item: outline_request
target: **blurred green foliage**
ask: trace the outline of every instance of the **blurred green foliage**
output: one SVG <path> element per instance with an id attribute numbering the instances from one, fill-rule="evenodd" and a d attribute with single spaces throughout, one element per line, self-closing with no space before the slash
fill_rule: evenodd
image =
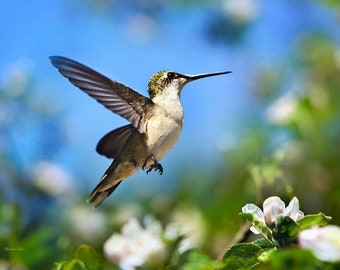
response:
<path id="1" fill-rule="evenodd" d="M 68 262 L 61 262 L 57 263 L 57 265 L 56 270 L 71 270 L 75 269 L 84 270 L 98 270 L 102 269 L 102 259 L 94 249 L 89 246 L 85 245 L 82 245 L 77 248 L 74 257 L 75 258 Z"/>

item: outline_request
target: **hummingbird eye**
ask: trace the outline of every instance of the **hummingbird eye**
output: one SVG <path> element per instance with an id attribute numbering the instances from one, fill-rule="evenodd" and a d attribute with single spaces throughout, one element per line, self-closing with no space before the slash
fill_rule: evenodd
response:
<path id="1" fill-rule="evenodd" d="M 178 75 L 174 72 L 168 72 L 167 75 L 168 80 L 169 79 L 173 79 L 177 77 L 176 75 Z"/>

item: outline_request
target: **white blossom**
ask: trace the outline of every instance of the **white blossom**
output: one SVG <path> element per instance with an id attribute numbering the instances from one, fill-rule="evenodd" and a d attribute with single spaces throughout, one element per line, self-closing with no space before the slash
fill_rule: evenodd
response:
<path id="1" fill-rule="evenodd" d="M 265 218 L 267 224 L 273 224 L 277 218 L 278 216 L 283 215 L 285 208 L 285 204 L 280 198 L 276 196 L 274 196 L 267 198 L 263 203 L 263 211 Z"/>
<path id="2" fill-rule="evenodd" d="M 206 233 L 206 225 L 203 218 L 201 213 L 197 209 L 185 207 L 181 207 L 174 211 L 171 217 L 171 222 L 167 225 L 165 230 L 165 234 L 168 239 L 176 239 L 181 236 L 186 237 L 180 242 L 178 250 L 181 254 L 182 253 L 189 249 L 194 248 L 200 247 L 203 243 L 205 239 Z"/>
<path id="3" fill-rule="evenodd" d="M 139 266 L 146 265 L 158 265 L 163 263 L 168 254 L 167 247 L 163 239 L 163 231 L 160 223 L 152 218 L 148 218 L 144 220 L 145 228 L 143 228 L 136 218 L 131 218 L 122 228 L 121 233 L 114 233 L 104 244 L 104 252 L 107 258 L 112 262 L 120 266 L 124 270 L 132 270 Z"/>
<path id="4" fill-rule="evenodd" d="M 269 122 L 275 124 L 283 124 L 289 122 L 292 118 L 292 117 L 296 110 L 297 105 L 297 101 L 295 97 L 290 93 L 289 93 L 280 97 L 271 104 L 267 110 L 266 115 Z"/>
<path id="5" fill-rule="evenodd" d="M 242 212 L 245 213 L 250 213 L 254 214 L 255 218 L 259 221 L 263 223 L 264 226 L 265 224 L 265 218 L 264 214 L 260 208 L 254 204 L 247 204 L 243 207 L 242 208 Z M 250 229 L 254 234 L 259 234 L 260 232 L 253 226 L 251 226 Z"/>
<path id="6" fill-rule="evenodd" d="M 72 180 L 70 176 L 62 167 L 55 163 L 48 161 L 40 161 L 33 167 L 32 172 L 32 177 L 34 180 L 35 185 L 44 191 L 52 196 L 63 196 L 73 194 L 74 188 L 72 184 Z"/>
<path id="7" fill-rule="evenodd" d="M 299 209 L 299 202 L 297 198 L 295 196 L 290 202 L 288 206 L 284 209 L 283 214 L 284 216 L 288 216 L 295 221 L 296 221 L 303 217 L 304 215 L 304 213 L 300 210 Z"/>
<path id="8" fill-rule="evenodd" d="M 312 250 L 316 257 L 323 261 L 331 262 L 340 261 L 340 227 L 333 225 L 328 225 L 324 227 L 314 227 L 310 229 L 305 230 L 299 233 L 298 240 L 300 246 L 308 249 Z"/>
<path id="9" fill-rule="evenodd" d="M 285 207 L 285 203 L 277 196 L 273 196 L 266 199 L 263 203 L 263 212 L 260 208 L 253 204 L 246 204 L 242 209 L 242 213 L 252 213 L 258 221 L 262 222 L 265 224 L 270 225 L 274 223 L 279 216 L 287 216 L 291 218 L 295 221 L 299 219 L 304 216 L 303 212 L 299 210 L 299 200 L 295 197 L 292 199 L 287 207 Z M 252 232 L 258 234 L 259 232 L 252 226 L 250 229 Z"/>
<path id="10" fill-rule="evenodd" d="M 86 205 L 84 206 L 75 206 L 67 209 L 66 211 L 68 219 L 70 226 L 80 238 L 86 241 L 92 242 L 97 240 L 103 236 L 105 229 L 106 223 L 106 219 L 105 215 L 101 212 L 97 211 L 92 211 L 94 210 Z"/>
<path id="11" fill-rule="evenodd" d="M 231 18 L 235 21 L 241 23 L 246 23 L 254 19 L 257 15 L 257 6 L 254 0 L 225 0 L 223 3 L 223 10 L 226 16 L 230 17 Z"/>

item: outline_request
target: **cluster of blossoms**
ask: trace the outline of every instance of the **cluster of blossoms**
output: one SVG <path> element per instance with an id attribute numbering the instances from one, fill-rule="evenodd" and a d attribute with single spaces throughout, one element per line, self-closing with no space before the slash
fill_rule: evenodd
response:
<path id="1" fill-rule="evenodd" d="M 251 224 L 251 231 L 257 234 L 262 234 L 266 240 L 264 248 L 268 250 L 277 251 L 279 247 L 298 246 L 312 251 L 318 259 L 327 262 L 335 262 L 340 261 L 340 227 L 329 225 L 325 226 L 331 218 L 320 213 L 315 215 L 305 215 L 299 208 L 299 200 L 295 197 L 291 200 L 287 206 L 279 197 L 273 196 L 265 200 L 263 204 L 263 210 L 253 204 L 246 204 L 242 209 L 243 215 Z M 124 270 L 132 270 L 141 268 L 146 269 L 163 269 L 168 265 L 175 250 L 181 254 L 192 246 L 184 241 L 182 241 L 183 230 L 179 230 L 176 224 L 170 224 L 164 229 L 160 222 L 151 217 L 145 217 L 142 224 L 135 218 L 131 218 L 122 228 L 120 233 L 115 233 L 104 243 L 104 252 L 109 261 L 117 265 Z M 243 256 L 244 252 L 243 247 L 239 245 L 240 249 L 230 249 L 229 253 L 233 256 L 238 255 Z M 189 235 L 192 228 L 187 231 Z"/>
<path id="2" fill-rule="evenodd" d="M 184 227 L 179 229 L 175 220 L 165 228 L 163 228 L 160 222 L 150 216 L 146 216 L 141 225 L 136 218 L 130 218 L 126 224 L 122 226 L 121 233 L 115 233 L 110 237 L 107 240 L 104 245 L 104 252 L 106 257 L 113 263 L 119 266 L 123 270 L 133 270 L 141 267 L 147 269 L 165 268 L 168 263 L 173 251 L 177 251 L 182 253 L 191 248 L 193 244 L 197 244 L 195 237 L 188 235 L 187 239 L 182 238 L 184 234 L 189 233 Z"/>
<path id="3" fill-rule="evenodd" d="M 151 264 L 158 265 L 162 265 L 168 256 L 169 251 L 164 240 L 164 233 L 160 223 L 150 217 L 146 217 L 144 220 L 144 224 L 145 228 L 143 228 L 136 218 L 132 218 L 122 227 L 120 235 L 118 232 L 114 234 L 104 243 L 104 252 L 107 258 L 112 262 L 120 266 L 121 269 L 126 270 L 132 270 L 139 266 Z"/>
<path id="4" fill-rule="evenodd" d="M 130 218 L 122 227 L 120 233 L 115 233 L 108 238 L 104 245 L 104 252 L 106 257 L 113 263 L 117 265 L 124 270 L 131 270 L 140 267 L 151 269 L 164 266 L 168 263 L 171 256 L 174 251 L 180 254 L 184 253 L 191 248 L 199 246 L 205 233 L 205 224 L 200 212 L 190 208 L 181 208 L 180 211 L 174 211 L 171 218 L 171 222 L 164 228 L 160 222 L 150 216 L 143 217 L 142 224 L 135 218 Z"/>
<path id="5" fill-rule="evenodd" d="M 303 224 L 316 223 L 316 224 L 307 229 L 301 229 L 298 233 L 297 238 L 297 242 L 300 247 L 311 250 L 317 258 L 323 261 L 331 262 L 340 261 L 340 227 L 333 225 L 328 225 L 323 227 L 317 226 L 317 221 L 310 221 L 313 219 L 315 220 L 324 214 L 304 216 L 304 213 L 299 208 L 299 201 L 295 196 L 286 207 L 283 201 L 278 197 L 274 196 L 266 199 L 263 204 L 263 212 L 260 208 L 253 204 L 247 204 L 242 208 L 242 212 L 246 214 L 251 214 L 251 218 L 249 220 L 253 226 L 249 229 L 254 233 L 258 234 L 261 233 L 269 240 L 274 241 L 271 234 L 277 228 L 283 217 L 289 217 L 298 226 L 304 227 Z"/>
<path id="6" fill-rule="evenodd" d="M 299 200 L 295 197 L 292 199 L 287 207 L 285 207 L 285 203 L 277 196 L 273 196 L 266 199 L 263 203 L 263 212 L 259 207 L 254 204 L 246 204 L 242 209 L 242 213 L 252 213 L 259 221 L 263 223 L 264 226 L 267 225 L 270 227 L 273 225 L 279 216 L 287 216 L 296 221 L 304 216 L 303 212 L 299 210 Z M 258 234 L 260 233 L 253 225 L 250 229 L 253 233 Z"/>

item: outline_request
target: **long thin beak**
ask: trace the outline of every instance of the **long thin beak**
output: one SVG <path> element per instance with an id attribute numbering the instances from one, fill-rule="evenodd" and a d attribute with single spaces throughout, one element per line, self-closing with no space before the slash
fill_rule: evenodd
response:
<path id="1" fill-rule="evenodd" d="M 200 79 L 213 76 L 221 75 L 231 73 L 231 71 L 224 71 L 224 72 L 208 73 L 204 74 L 192 75 L 185 75 L 189 81 L 197 80 Z"/>

